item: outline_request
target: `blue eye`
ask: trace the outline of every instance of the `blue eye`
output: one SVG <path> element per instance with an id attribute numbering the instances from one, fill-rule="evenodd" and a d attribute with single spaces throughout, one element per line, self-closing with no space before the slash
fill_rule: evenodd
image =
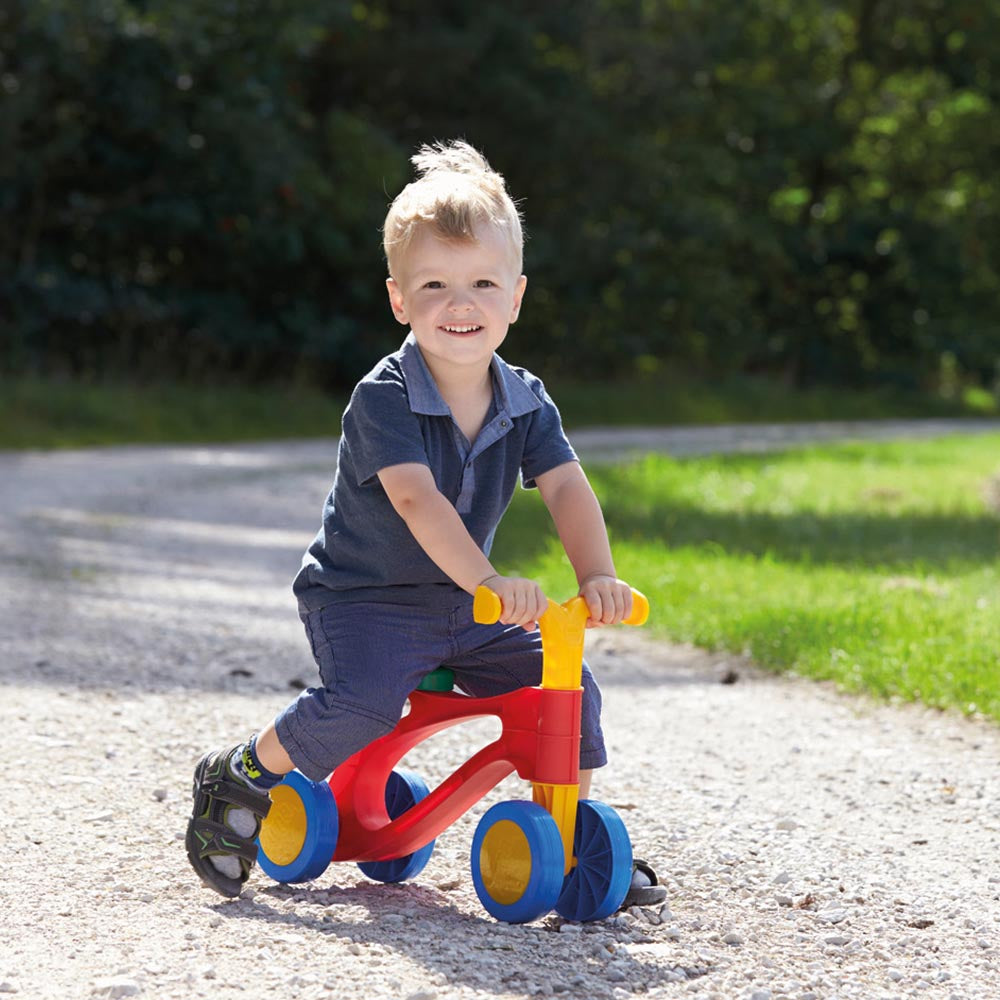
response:
<path id="1" fill-rule="evenodd" d="M 425 283 L 424 287 L 431 289 L 438 289 L 444 287 L 443 282 L 435 280 Z"/>
<path id="2" fill-rule="evenodd" d="M 475 287 L 480 288 L 490 287 L 494 287 L 494 282 L 489 279 L 480 279 L 475 282 Z"/>

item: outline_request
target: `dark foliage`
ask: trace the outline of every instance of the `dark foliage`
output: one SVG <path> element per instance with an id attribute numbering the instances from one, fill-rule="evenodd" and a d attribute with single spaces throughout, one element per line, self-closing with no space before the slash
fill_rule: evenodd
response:
<path id="1" fill-rule="evenodd" d="M 263 380 L 303 378 L 322 384 L 346 383 L 401 336 L 385 305 L 379 228 L 389 201 L 410 176 L 408 157 L 420 142 L 462 136 L 485 150 L 523 204 L 528 226 L 529 291 L 513 357 L 587 376 L 670 365 L 703 373 L 770 372 L 796 383 L 996 386 L 1000 373 L 998 184 L 1000 20 L 999 0 L 750 0 L 724 5 L 688 0 L 513 0 L 509 3 L 309 0 L 10 0 L 0 11 L 0 362 L 4 370 Z"/>

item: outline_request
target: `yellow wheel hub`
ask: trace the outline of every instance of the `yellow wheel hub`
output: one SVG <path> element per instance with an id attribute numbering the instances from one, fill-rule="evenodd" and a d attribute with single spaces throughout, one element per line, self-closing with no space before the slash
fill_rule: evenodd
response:
<path id="1" fill-rule="evenodd" d="M 261 827 L 260 846 L 267 858 L 277 865 L 288 865 L 298 857 L 304 847 L 307 830 L 307 817 L 304 803 L 296 790 L 286 785 L 280 785 L 270 790 L 272 804 L 269 812 Z"/>
<path id="2" fill-rule="evenodd" d="M 532 867 L 531 852 L 527 838 L 519 825 L 510 820 L 500 820 L 491 827 L 483 839 L 480 856 L 480 869 L 484 886 L 494 900 L 503 905 L 513 904 L 524 894 L 530 879 Z"/>

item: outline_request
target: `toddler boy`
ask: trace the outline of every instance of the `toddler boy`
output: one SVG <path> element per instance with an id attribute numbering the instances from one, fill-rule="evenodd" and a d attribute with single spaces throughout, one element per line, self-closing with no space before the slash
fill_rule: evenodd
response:
<path id="1" fill-rule="evenodd" d="M 494 533 L 520 476 L 525 486 L 539 488 L 576 575 L 594 626 L 620 623 L 631 611 L 631 588 L 617 578 L 600 506 L 563 431 L 558 411 L 538 378 L 495 354 L 518 316 L 524 292 L 521 219 L 500 175 L 467 143 L 422 147 L 413 160 L 419 175 L 393 201 L 383 226 L 390 307 L 409 333 L 400 350 L 383 359 L 356 387 L 344 415 L 336 475 L 319 530 L 293 586 L 322 684 L 309 689 L 246 743 L 207 754 L 195 770 L 194 809 L 187 833 L 187 853 L 202 881 L 225 896 L 237 896 L 257 857 L 255 839 L 269 807 L 268 791 L 295 767 L 312 780 L 323 780 L 350 755 L 396 726 L 408 694 L 436 667 L 448 666 L 462 690 L 481 698 L 541 682 L 541 641 L 535 625 L 548 603 L 534 581 L 498 574 L 489 559 Z M 607 761 L 600 723 L 601 692 L 584 663 L 580 797 L 588 795 L 592 770 Z M 658 903 L 666 896 L 650 866 L 638 861 L 626 905 Z M 483 583 L 499 595 L 503 608 L 499 623 L 489 627 L 472 622 L 472 594 Z"/>

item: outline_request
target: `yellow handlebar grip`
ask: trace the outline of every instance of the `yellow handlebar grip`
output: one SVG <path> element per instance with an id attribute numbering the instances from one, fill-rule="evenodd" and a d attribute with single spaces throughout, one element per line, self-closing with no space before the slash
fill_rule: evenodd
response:
<path id="1" fill-rule="evenodd" d="M 475 622 L 481 624 L 493 624 L 498 621 L 502 612 L 502 603 L 498 595 L 487 587 L 482 585 L 477 588 L 475 593 L 473 610 Z"/>
<path id="2" fill-rule="evenodd" d="M 623 620 L 624 624 L 636 626 L 641 626 L 647 621 L 649 613 L 649 603 L 647 598 L 639 591 L 632 589 L 633 606 L 631 614 L 627 618 Z"/>

